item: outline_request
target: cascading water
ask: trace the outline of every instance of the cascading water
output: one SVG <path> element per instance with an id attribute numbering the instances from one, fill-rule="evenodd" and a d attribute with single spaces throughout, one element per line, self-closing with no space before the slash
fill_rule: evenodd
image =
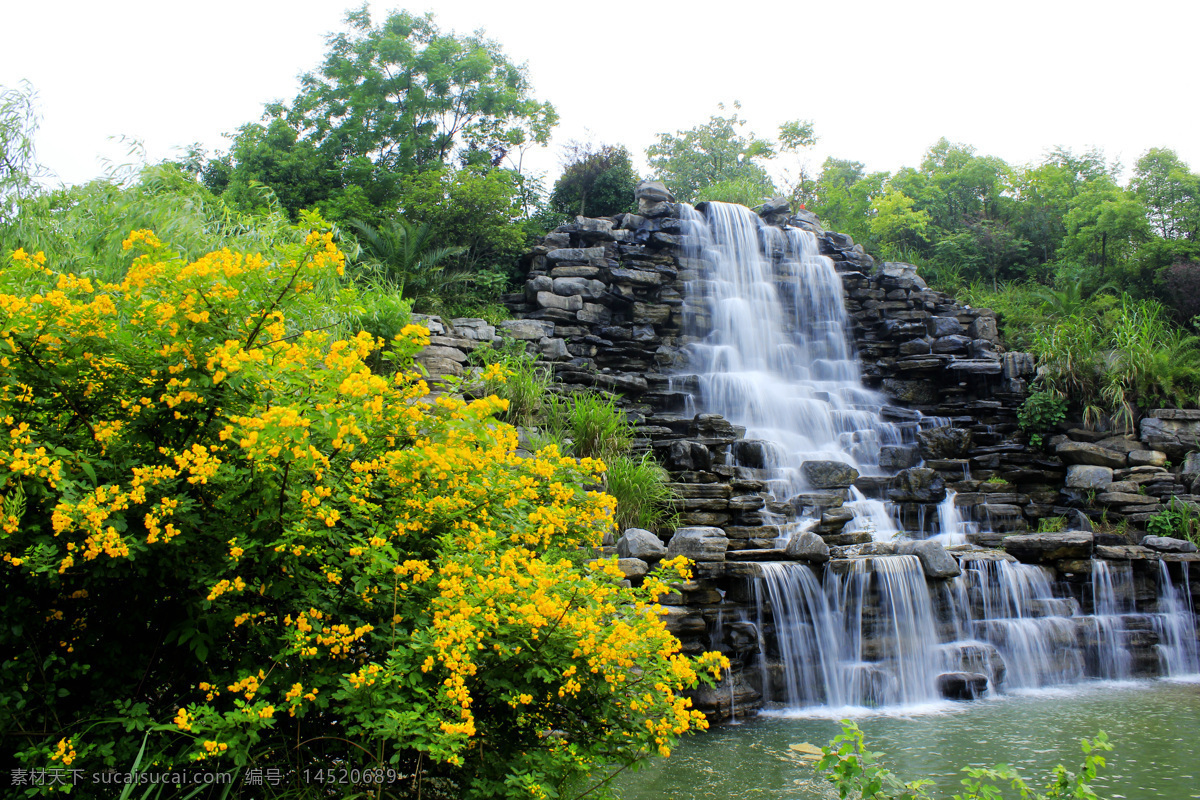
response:
<path id="1" fill-rule="evenodd" d="M 882 445 L 914 441 L 915 424 L 896 424 L 882 420 L 883 397 L 863 387 L 859 367 L 850 343 L 841 281 L 830 260 L 820 255 L 813 233 L 793 228 L 783 229 L 766 225 L 750 209 L 732 204 L 708 203 L 704 215 L 685 206 L 686 258 L 707 264 L 702 277 L 688 283 L 685 314 L 702 338 L 687 347 L 690 366 L 696 372 L 699 389 L 697 406 L 747 428 L 746 439 L 762 441 L 762 465 L 773 494 L 782 500 L 809 488 L 800 469 L 804 461 L 831 460 L 853 465 L 862 475 L 880 474 L 878 455 Z M 880 501 L 869 501 L 852 488 L 852 503 L 860 528 L 873 530 L 880 539 L 895 535 L 896 526 Z"/>
<path id="2" fill-rule="evenodd" d="M 823 583 L 806 564 L 765 563 L 757 600 L 760 616 L 767 601 L 772 611 L 779 669 L 773 669 L 764 660 L 760 665 L 765 694 L 778 697 L 790 707 L 824 705 L 838 708 L 912 705 L 937 699 L 935 680 L 942 667 L 933 612 L 921 565 L 914 555 L 856 561 L 845 576 L 827 570 Z"/>
<path id="3" fill-rule="evenodd" d="M 1159 636 L 1157 648 L 1163 674 L 1170 677 L 1191 677 L 1200 675 L 1200 641 L 1197 637 L 1195 612 L 1193 606 L 1188 563 L 1181 563 L 1182 579 L 1178 587 L 1171 579 L 1167 563 L 1159 562 L 1159 592 L 1157 605 L 1159 613 L 1153 616 L 1153 624 Z"/>
<path id="4" fill-rule="evenodd" d="M 1054 583 L 1049 569 L 1001 560 L 963 560 L 961 577 L 929 586 L 916 556 L 893 555 L 845 559 L 820 577 L 806 564 L 761 563 L 762 579 L 755 582 L 757 670 L 764 694 L 791 707 L 909 706 L 939 699 L 944 678 L 986 683 L 993 691 L 1067 684 L 1090 678 L 1124 678 L 1146 672 L 1130 655 L 1132 643 L 1153 641 L 1164 675 L 1200 673 L 1187 569 L 1179 587 L 1164 568 L 1158 578 L 1157 614 L 1137 614 L 1130 567 L 1094 562 L 1090 601 L 1095 613 L 1086 616 L 1066 585 Z M 930 419 L 894 423 L 883 420 L 883 397 L 863 387 L 849 335 L 840 277 L 807 231 L 769 226 L 744 207 L 709 202 L 703 213 L 684 207 L 685 268 L 693 271 L 684 300 L 691 341 L 684 347 L 692 374 L 678 378 L 695 388 L 693 411 L 715 412 L 746 429 L 746 440 L 758 443 L 753 470 L 779 501 L 809 490 L 803 463 L 825 460 L 847 463 L 864 475 L 882 475 L 878 454 L 883 444 L 913 444 L 920 424 L 947 423 Z M 850 487 L 850 503 L 859 530 L 873 530 L 876 539 L 891 539 L 898 532 L 887 508 Z M 946 545 L 963 544 L 974 525 L 961 517 L 952 491 L 938 509 L 937 536 Z M 761 515 L 785 531 L 780 546 L 807 522 Z"/>

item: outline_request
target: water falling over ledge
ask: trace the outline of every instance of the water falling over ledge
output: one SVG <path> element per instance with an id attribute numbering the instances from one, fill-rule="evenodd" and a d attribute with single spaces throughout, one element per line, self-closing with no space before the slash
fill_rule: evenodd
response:
<path id="1" fill-rule="evenodd" d="M 1186 570 L 1173 582 L 1164 565 L 1150 609 L 1119 605 L 1132 571 L 1094 560 L 1090 593 L 1085 599 L 1043 567 L 959 554 L 963 574 L 950 580 L 929 580 L 915 556 L 868 550 L 818 568 L 798 563 L 760 562 L 762 576 L 749 588 L 759 655 L 746 659 L 744 677 L 754 677 L 766 699 L 788 709 L 910 708 L 997 693 L 1070 685 L 1086 680 L 1200 673 L 1195 651 L 1195 622 Z M 764 482 L 775 499 L 784 500 L 829 488 L 814 484 L 805 463 L 836 462 L 867 476 L 887 478 L 878 454 L 885 445 L 913 446 L 919 429 L 944 422 L 884 413 L 885 397 L 864 387 L 852 344 L 840 277 L 809 231 L 765 225 L 749 208 L 709 202 L 699 210 L 683 209 L 684 257 L 689 275 L 684 301 L 687 340 L 683 349 L 688 365 L 675 379 L 693 389 L 693 411 L 718 414 L 746 431 L 744 446 L 733 449 L 731 465 Z M 884 543 L 903 535 L 886 505 L 842 484 L 855 528 Z M 774 547 L 782 548 L 800 531 L 816 529 L 817 519 L 778 501 L 761 516 L 783 532 Z M 936 532 L 946 545 L 961 544 L 975 523 L 962 519 L 952 493 L 936 509 Z M 1153 669 L 1145 653 L 1155 653 Z"/>

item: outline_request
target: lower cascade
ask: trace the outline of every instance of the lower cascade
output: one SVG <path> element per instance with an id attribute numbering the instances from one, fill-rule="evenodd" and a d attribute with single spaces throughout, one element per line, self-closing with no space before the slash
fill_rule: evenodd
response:
<path id="1" fill-rule="evenodd" d="M 1188 564 L 1173 578 L 1166 562 L 1136 578 L 1130 563 L 1092 561 L 1092 596 L 1085 598 L 1093 613 L 1044 567 L 1001 560 L 964 560 L 962 575 L 946 581 L 928 583 L 917 556 L 901 555 L 830 562 L 821 578 L 808 564 L 766 562 L 754 587 L 755 620 L 765 644 L 752 667 L 766 698 L 792 710 L 824 706 L 836 709 L 906 707 L 950 699 L 971 699 L 993 692 L 1061 686 L 1091 679 L 1200 676 Z M 1147 603 L 1134 601 L 1152 587 L 1154 595 Z"/>

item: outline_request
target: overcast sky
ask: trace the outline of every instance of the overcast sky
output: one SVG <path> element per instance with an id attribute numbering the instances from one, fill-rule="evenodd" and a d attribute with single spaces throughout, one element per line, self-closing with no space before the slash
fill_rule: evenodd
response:
<path id="1" fill-rule="evenodd" d="M 554 141 L 588 138 L 627 145 L 644 166 L 644 150 L 658 133 L 702 124 L 722 102 L 740 101 L 751 130 L 772 137 L 782 121 L 811 118 L 821 142 L 806 158 L 815 170 L 827 155 L 864 161 L 870 171 L 918 164 L 923 151 L 943 135 L 1015 164 L 1037 160 L 1049 146 L 1100 147 L 1129 166 L 1149 147 L 1172 147 L 1196 170 L 1200 170 L 1200 110 L 1194 37 L 1200 29 L 1198 0 L 1048 0 L 981 3 L 976 0 L 711 2 L 567 2 L 563 0 L 416 0 L 407 4 L 371 3 L 377 20 L 394 8 L 435 12 L 442 29 L 467 33 L 483 27 L 514 61 L 527 63 L 536 98 L 553 102 L 562 117 Z M 5 34 L 0 51 L 0 84 L 11 87 L 26 78 L 38 90 L 42 124 L 37 141 L 39 160 L 65 182 L 81 182 L 101 173 L 103 156 L 121 163 L 126 150 L 110 137 L 140 138 L 153 161 L 195 141 L 215 150 L 227 147 L 222 135 L 260 117 L 263 103 L 294 97 L 298 76 L 320 64 L 326 34 L 340 28 L 349 0 L 209 0 L 198 4 L 165 0 L 1 0 Z M 552 146 L 534 165 L 555 172 L 560 148 Z"/>

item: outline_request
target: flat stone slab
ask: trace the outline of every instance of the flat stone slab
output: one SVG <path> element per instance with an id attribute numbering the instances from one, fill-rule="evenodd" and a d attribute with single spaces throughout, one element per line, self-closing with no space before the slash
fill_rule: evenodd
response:
<path id="1" fill-rule="evenodd" d="M 969 549 L 957 547 L 947 549 L 948 554 L 960 562 L 981 561 L 1004 561 L 1016 564 L 1017 558 L 1001 550 L 978 548 Z"/>
<path id="2" fill-rule="evenodd" d="M 775 562 L 793 559 L 786 554 L 785 550 L 776 548 L 768 549 L 752 549 L 728 551 L 725 557 L 727 562 Z"/>
<path id="3" fill-rule="evenodd" d="M 1069 441 L 1061 444 L 1056 448 L 1056 453 L 1065 462 L 1069 464 L 1085 464 L 1109 467 L 1124 467 L 1127 463 L 1127 459 L 1124 453 L 1116 452 L 1091 443 Z"/>
<path id="4" fill-rule="evenodd" d="M 1096 545 L 1095 550 L 1095 557 L 1107 560 L 1156 560 L 1160 557 L 1157 552 L 1145 547 L 1133 545 Z"/>
<path id="5" fill-rule="evenodd" d="M 670 558 L 683 555 L 697 562 L 711 562 L 724 560 L 729 541 L 721 528 L 705 526 L 678 527 L 668 544 L 667 555 Z"/>
<path id="6" fill-rule="evenodd" d="M 1091 532 L 1071 532 L 1022 534 L 1005 537 L 1002 544 L 1005 550 L 1022 562 L 1035 563 L 1071 559 L 1086 559 L 1091 557 L 1093 546 L 1093 536 Z"/>
<path id="7" fill-rule="evenodd" d="M 1189 541 L 1170 537 L 1147 536 L 1142 539 L 1141 544 L 1144 546 L 1160 552 L 1181 553 L 1194 553 L 1200 550 L 1196 545 Z"/>

